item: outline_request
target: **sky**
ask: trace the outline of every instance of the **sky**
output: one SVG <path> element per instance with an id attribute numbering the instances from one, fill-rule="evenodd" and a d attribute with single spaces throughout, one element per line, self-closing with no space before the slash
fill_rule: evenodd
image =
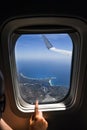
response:
<path id="1" fill-rule="evenodd" d="M 67 58 L 65 55 L 55 52 L 53 52 L 47 49 L 47 48 L 44 42 L 43 38 L 41 34 L 24 34 L 22 35 L 17 39 L 15 49 L 15 54 L 16 60 L 31 59 L 40 59 L 38 60 L 43 59 L 43 60 L 46 59 L 44 60 L 48 59 L 47 60 L 51 58 L 51 59 L 55 58 L 53 59 L 61 59 L 66 57 Z M 72 51 L 73 49 L 73 45 L 72 40 L 68 34 L 44 34 L 50 42 L 54 47 L 59 49 L 64 50 Z"/>
<path id="2" fill-rule="evenodd" d="M 64 54 L 62 54 L 58 52 L 52 51 L 48 49 L 42 36 L 42 34 L 23 34 L 17 39 L 15 47 L 15 54 L 17 69 L 18 72 L 20 72 L 29 77 L 35 77 L 36 75 L 36 78 L 42 75 L 42 77 L 50 75 L 53 77 L 57 77 L 57 82 L 59 85 L 59 82 L 63 84 L 63 81 L 64 81 L 64 85 L 69 86 L 69 82 L 70 76 L 71 65 L 72 55 L 68 55 L 67 57 L 66 53 Z M 65 50 L 70 51 L 72 52 L 73 48 L 73 45 L 72 40 L 68 34 L 44 34 L 47 39 L 49 40 L 53 47 L 54 47 L 57 49 Z M 62 81 L 62 77 L 65 77 L 64 80 L 63 79 Z"/>

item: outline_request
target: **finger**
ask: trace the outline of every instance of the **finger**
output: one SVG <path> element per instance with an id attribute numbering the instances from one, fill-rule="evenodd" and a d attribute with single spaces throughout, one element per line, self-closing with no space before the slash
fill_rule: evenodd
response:
<path id="1" fill-rule="evenodd" d="M 38 108 L 39 110 L 38 101 L 39 100 L 36 100 L 35 107 L 35 115 L 37 115 L 39 111 Z"/>
<path id="2" fill-rule="evenodd" d="M 38 100 L 36 100 L 35 107 L 35 117 L 38 116 L 39 118 L 43 116 L 42 112 L 40 111 L 39 110 Z"/>
<path id="3" fill-rule="evenodd" d="M 38 108 L 38 100 L 36 100 L 35 105 L 34 113 L 33 114 L 30 119 L 32 120 L 32 121 L 36 119 L 36 117 L 38 114 L 39 113 Z"/>

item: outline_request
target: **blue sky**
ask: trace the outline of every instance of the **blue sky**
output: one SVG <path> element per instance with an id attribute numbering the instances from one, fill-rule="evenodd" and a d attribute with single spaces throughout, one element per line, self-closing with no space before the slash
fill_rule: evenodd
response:
<path id="1" fill-rule="evenodd" d="M 51 50 L 48 50 L 45 44 L 41 34 L 26 34 L 22 35 L 17 39 L 15 49 L 15 55 L 17 60 L 22 59 L 35 59 L 33 58 L 40 59 L 45 59 L 43 58 L 47 59 L 54 58 L 56 59 L 65 57 L 65 55 L 62 55 L 58 53 L 50 51 Z M 73 46 L 72 41 L 69 35 L 67 34 L 45 34 L 45 35 L 53 46 L 59 49 L 61 49 L 71 51 L 73 50 Z"/>

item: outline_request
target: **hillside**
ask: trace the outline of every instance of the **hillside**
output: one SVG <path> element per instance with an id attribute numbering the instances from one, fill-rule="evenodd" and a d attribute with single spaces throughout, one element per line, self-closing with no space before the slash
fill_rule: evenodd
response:
<path id="1" fill-rule="evenodd" d="M 51 79 L 52 80 L 51 78 L 39 79 L 30 78 L 23 76 L 25 75 L 19 74 L 18 77 L 20 88 L 20 92 L 23 99 L 27 102 L 31 104 L 35 103 L 36 99 L 40 100 L 39 101 L 39 103 L 47 103 L 59 101 L 64 98 L 67 94 L 68 92 L 68 88 L 63 86 L 54 86 L 50 84 Z"/>

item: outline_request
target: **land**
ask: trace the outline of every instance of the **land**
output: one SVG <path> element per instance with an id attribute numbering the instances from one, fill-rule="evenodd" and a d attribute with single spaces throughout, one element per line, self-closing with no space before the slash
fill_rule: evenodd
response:
<path id="1" fill-rule="evenodd" d="M 29 78 L 25 76 L 22 74 L 18 74 L 19 86 L 21 97 L 27 102 L 31 104 L 35 103 L 36 99 L 39 100 L 39 103 L 47 103 L 60 101 L 62 99 L 66 96 L 68 92 L 68 88 L 63 86 L 55 86 L 51 84 L 51 80 L 55 77 L 50 78 L 46 78 L 42 79 L 44 78 L 39 79 L 33 78 Z"/>

